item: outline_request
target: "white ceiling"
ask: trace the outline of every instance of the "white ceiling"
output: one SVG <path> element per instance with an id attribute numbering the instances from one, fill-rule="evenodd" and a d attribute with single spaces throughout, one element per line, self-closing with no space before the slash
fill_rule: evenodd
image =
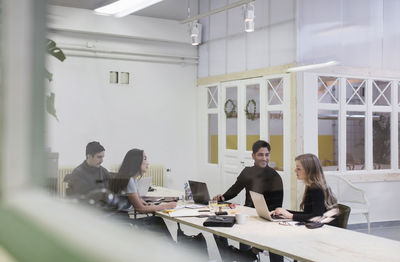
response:
<path id="1" fill-rule="evenodd" d="M 190 5 L 191 15 L 189 16 L 194 16 L 198 14 L 198 0 L 163 0 L 161 2 L 147 8 L 134 13 L 134 15 L 144 16 L 158 18 L 176 20 L 185 20 L 188 16 L 188 5 Z M 48 3 L 52 5 L 57 5 L 61 6 L 77 8 L 88 9 L 94 10 L 94 9 L 104 5 L 116 1 L 114 0 L 49 0 Z"/>

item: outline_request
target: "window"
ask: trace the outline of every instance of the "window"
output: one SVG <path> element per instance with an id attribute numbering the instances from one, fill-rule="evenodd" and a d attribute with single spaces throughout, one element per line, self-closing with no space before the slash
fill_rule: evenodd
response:
<path id="1" fill-rule="evenodd" d="M 279 171 L 283 171 L 284 163 L 284 97 L 284 78 L 277 78 L 267 79 L 267 103 L 268 121 L 267 125 L 268 127 L 268 131 L 269 141 L 271 145 L 271 151 L 270 166 Z"/>
<path id="2" fill-rule="evenodd" d="M 207 104 L 208 126 L 208 163 L 214 164 L 218 164 L 218 86 L 212 86 L 207 88 Z"/>
<path id="3" fill-rule="evenodd" d="M 381 170 L 398 169 L 400 160 L 399 154 L 400 147 L 398 142 L 400 138 L 399 134 L 400 80 L 370 79 L 334 76 L 316 76 L 317 86 L 317 94 L 318 142 L 318 155 L 325 171 Z"/>

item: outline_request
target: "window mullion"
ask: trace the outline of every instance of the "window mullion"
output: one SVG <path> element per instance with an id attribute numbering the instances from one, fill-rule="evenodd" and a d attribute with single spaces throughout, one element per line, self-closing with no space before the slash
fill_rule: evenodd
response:
<path id="1" fill-rule="evenodd" d="M 338 131 L 339 132 L 338 137 L 338 167 L 340 172 L 345 172 L 346 170 L 346 165 L 347 161 L 346 156 L 347 146 L 342 146 L 340 145 L 345 145 L 347 144 L 346 135 L 346 116 L 347 112 L 346 101 L 346 78 L 340 78 L 339 81 L 339 107 L 338 118 L 339 116 L 338 122 L 339 126 Z"/>
<path id="2" fill-rule="evenodd" d="M 366 97 L 366 103 L 367 109 L 366 107 L 365 136 L 365 163 L 365 170 L 370 171 L 373 169 L 373 130 L 372 115 L 372 111 L 373 103 L 372 105 L 373 85 L 373 80 L 369 79 L 368 78 L 366 92 L 367 92 Z"/>
<path id="3" fill-rule="evenodd" d="M 391 137 L 391 169 L 397 169 L 399 168 L 398 157 L 399 152 L 398 151 L 399 147 L 398 146 L 399 141 L 398 140 L 398 129 L 399 105 L 398 107 L 399 102 L 398 99 L 399 85 L 398 81 L 392 81 L 391 84 L 391 95 L 392 93 L 391 102 L 392 106 L 391 121 L 390 125 L 391 129 L 391 133 L 390 131 Z"/>

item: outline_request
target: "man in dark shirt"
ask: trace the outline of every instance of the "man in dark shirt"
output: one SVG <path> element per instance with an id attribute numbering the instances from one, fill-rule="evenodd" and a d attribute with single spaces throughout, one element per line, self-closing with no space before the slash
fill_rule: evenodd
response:
<path id="1" fill-rule="evenodd" d="M 249 191 L 254 191 L 263 194 L 269 209 L 271 211 L 278 207 L 282 207 L 283 197 L 283 186 L 281 177 L 276 171 L 268 166 L 270 155 L 271 147 L 269 143 L 262 140 L 257 140 L 252 147 L 252 157 L 254 161 L 254 166 L 244 168 L 238 177 L 236 182 L 222 195 L 218 195 L 213 198 L 219 201 L 226 201 L 236 197 L 245 187 L 246 193 L 245 206 L 254 207 Z M 270 253 L 270 261 L 274 262 L 283 261 L 283 257 L 272 253 Z M 250 246 L 242 244 L 240 246 L 240 250 L 249 250 Z"/>
<path id="2" fill-rule="evenodd" d="M 236 197 L 245 187 L 246 193 L 245 206 L 254 207 L 249 191 L 254 191 L 263 194 L 267 203 L 268 207 L 271 211 L 278 207 L 282 207 L 283 195 L 283 186 L 281 177 L 276 171 L 268 166 L 271 148 L 269 143 L 259 140 L 253 144 L 252 151 L 253 149 L 252 157 L 254 160 L 254 166 L 244 168 L 238 177 L 236 182 L 222 195 L 215 196 L 214 199 L 221 201 L 226 201 Z"/>
<path id="3" fill-rule="evenodd" d="M 103 161 L 105 148 L 98 142 L 94 141 L 87 144 L 86 149 L 86 160 L 84 160 L 82 164 L 75 168 L 71 174 L 67 175 L 63 180 L 68 183 L 68 186 L 66 192 L 68 196 L 73 196 L 81 198 L 85 198 L 90 192 L 94 192 L 94 190 L 104 188 L 108 189 L 108 187 L 110 176 L 109 172 L 103 167 L 101 165 Z"/>

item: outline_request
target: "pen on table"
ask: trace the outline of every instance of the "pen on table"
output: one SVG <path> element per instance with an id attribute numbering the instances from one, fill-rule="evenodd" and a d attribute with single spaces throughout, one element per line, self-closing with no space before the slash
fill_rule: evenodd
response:
<path id="1" fill-rule="evenodd" d="M 168 214 L 172 212 L 175 212 L 177 210 L 165 210 L 161 212 L 166 213 Z"/>

